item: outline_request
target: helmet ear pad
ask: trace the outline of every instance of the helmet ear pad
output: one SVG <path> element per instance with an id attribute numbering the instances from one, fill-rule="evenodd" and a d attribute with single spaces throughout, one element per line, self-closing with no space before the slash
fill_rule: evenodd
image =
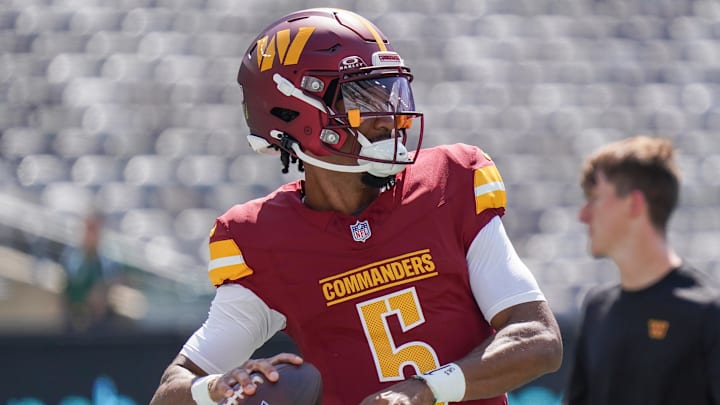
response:
<path id="1" fill-rule="evenodd" d="M 340 91 L 337 95 L 338 89 L 338 85 L 339 81 L 337 78 L 333 78 L 328 84 L 324 94 L 323 99 L 326 105 L 332 109 L 336 111 L 336 106 L 332 103 L 336 103 L 342 99 L 342 94 Z"/>

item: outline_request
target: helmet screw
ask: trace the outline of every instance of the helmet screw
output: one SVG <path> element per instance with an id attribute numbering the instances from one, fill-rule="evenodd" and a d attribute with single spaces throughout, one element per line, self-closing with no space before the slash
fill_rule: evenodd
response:
<path id="1" fill-rule="evenodd" d="M 307 135 L 311 135 L 312 133 L 312 128 L 309 126 L 305 126 L 304 129 L 304 134 Z"/>
<path id="2" fill-rule="evenodd" d="M 340 141 L 340 135 L 334 131 L 326 129 L 323 129 L 321 132 L 320 138 L 323 142 L 334 145 L 339 143 Z"/>

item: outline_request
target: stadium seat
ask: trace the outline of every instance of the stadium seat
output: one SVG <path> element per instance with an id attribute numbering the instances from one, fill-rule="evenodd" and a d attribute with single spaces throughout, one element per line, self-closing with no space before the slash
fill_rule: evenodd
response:
<path id="1" fill-rule="evenodd" d="M 121 166 L 122 168 L 122 162 L 114 156 L 102 155 L 85 155 L 78 158 L 71 167 L 71 176 L 72 180 L 80 185 L 87 186 L 99 186 L 106 183 L 120 180 L 122 177 Z"/>

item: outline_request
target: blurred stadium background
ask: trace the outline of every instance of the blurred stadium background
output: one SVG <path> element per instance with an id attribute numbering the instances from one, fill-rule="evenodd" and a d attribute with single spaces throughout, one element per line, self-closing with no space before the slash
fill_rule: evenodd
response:
<path id="1" fill-rule="evenodd" d="M 203 321 L 213 292 L 205 276 L 206 240 L 213 219 L 233 204 L 258 197 L 299 174 L 281 175 L 279 160 L 252 154 L 244 139 L 247 130 L 242 117 L 236 75 L 242 53 L 263 27 L 282 15 L 297 9 L 330 5 L 356 11 L 377 23 L 413 70 L 416 102 L 426 116 L 425 146 L 459 141 L 480 146 L 493 156 L 503 175 L 509 195 L 509 209 L 504 221 L 517 248 L 538 279 L 563 326 L 569 344 L 586 288 L 617 277 L 609 262 L 588 258 L 584 230 L 575 217 L 582 200 L 576 177 L 583 156 L 602 143 L 641 133 L 670 137 L 680 149 L 685 181 L 680 209 L 672 221 L 670 240 L 697 267 L 720 275 L 720 1 L 701 0 L 334 0 L 0 0 L 0 330 L 8 347 L 37 348 L 60 336 L 74 348 L 89 342 L 62 335 L 60 296 L 65 276 L 58 259 L 65 247 L 80 245 L 82 221 L 92 207 L 100 207 L 106 219 L 101 253 L 123 265 L 127 277 L 110 292 L 114 309 L 127 321 L 104 338 L 114 345 L 119 334 L 139 344 L 149 336 L 168 336 L 170 346 L 150 374 L 152 388 L 181 341 Z M 14 403 L 42 392 L 15 392 Z M 127 399 L 146 403 L 150 397 Z"/>

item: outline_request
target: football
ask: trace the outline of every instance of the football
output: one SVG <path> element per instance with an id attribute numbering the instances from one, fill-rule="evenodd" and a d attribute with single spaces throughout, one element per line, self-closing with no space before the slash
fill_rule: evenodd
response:
<path id="1" fill-rule="evenodd" d="M 260 373 L 250 374 L 257 387 L 255 394 L 251 395 L 243 395 L 238 384 L 235 388 L 237 392 L 232 397 L 221 400 L 218 405 L 320 405 L 322 398 L 322 381 L 320 373 L 312 364 L 306 362 L 299 366 L 285 363 L 275 366 L 279 374 L 279 379 L 275 382 L 270 382 Z"/>

